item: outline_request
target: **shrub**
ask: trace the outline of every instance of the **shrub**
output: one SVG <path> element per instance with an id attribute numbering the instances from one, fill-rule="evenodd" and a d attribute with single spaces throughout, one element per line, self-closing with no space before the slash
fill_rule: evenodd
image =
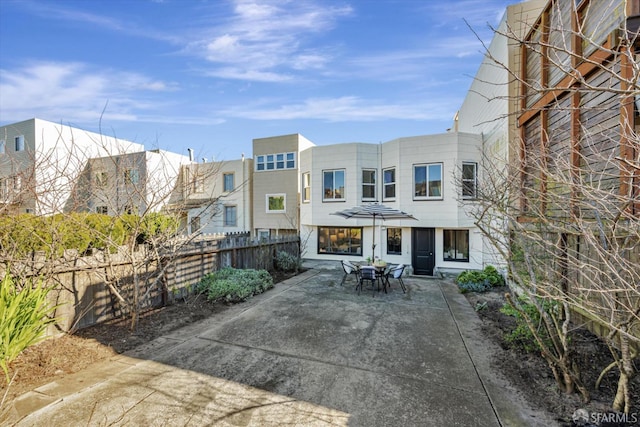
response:
<path id="1" fill-rule="evenodd" d="M 273 280 L 270 274 L 265 270 L 243 269 L 236 269 L 228 267 L 222 269 L 208 274 L 204 276 L 197 286 L 197 290 L 205 295 L 209 301 L 215 302 L 222 301 L 230 303 L 234 303 L 244 301 L 256 294 L 259 294 L 273 287 Z"/>
<path id="2" fill-rule="evenodd" d="M 300 263 L 299 258 L 294 256 L 287 252 L 283 251 L 279 251 L 276 255 L 275 263 L 277 269 L 287 272 L 292 271 L 296 271 L 300 268 Z"/>
<path id="3" fill-rule="evenodd" d="M 500 311 L 504 314 L 515 318 L 516 326 L 513 330 L 505 335 L 505 340 L 512 345 L 523 348 L 527 352 L 540 351 L 540 346 L 534 335 L 524 319 L 523 314 L 509 303 L 505 303 Z M 525 297 L 519 297 L 516 303 L 520 309 L 525 312 L 526 316 L 530 319 L 533 325 L 541 325 L 535 332 L 542 340 L 551 344 L 549 336 L 546 329 L 542 328 L 541 323 L 540 313 L 535 305 L 527 300 Z M 553 301 L 543 301 L 542 306 L 545 311 L 550 312 L 557 309 L 557 303 Z"/>
<path id="4" fill-rule="evenodd" d="M 13 360 L 25 349 L 43 339 L 47 325 L 56 320 L 48 317 L 57 307 L 48 305 L 47 296 L 52 288 L 47 288 L 38 283 L 37 285 L 27 284 L 20 291 L 10 274 L 6 274 L 0 285 L 0 367 L 4 371 L 7 382 L 10 382 L 8 367 L 9 363 Z"/>
<path id="5" fill-rule="evenodd" d="M 456 279 L 456 282 L 459 288 L 462 293 L 471 292 L 485 292 L 496 286 L 501 286 L 505 284 L 504 279 L 495 267 L 491 266 L 487 266 L 483 271 L 471 270 L 465 271 L 459 274 Z"/>

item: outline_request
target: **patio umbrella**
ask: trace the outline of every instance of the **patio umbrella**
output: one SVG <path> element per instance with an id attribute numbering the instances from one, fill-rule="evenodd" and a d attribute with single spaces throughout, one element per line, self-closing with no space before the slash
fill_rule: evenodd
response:
<path id="1" fill-rule="evenodd" d="M 410 219 L 417 220 L 411 214 L 376 203 L 372 204 L 358 206 L 341 211 L 331 213 L 331 215 L 337 215 L 348 219 L 353 218 L 367 219 L 371 218 L 373 222 L 372 259 L 375 259 L 375 227 L 376 219 L 384 220 L 401 219 Z"/>

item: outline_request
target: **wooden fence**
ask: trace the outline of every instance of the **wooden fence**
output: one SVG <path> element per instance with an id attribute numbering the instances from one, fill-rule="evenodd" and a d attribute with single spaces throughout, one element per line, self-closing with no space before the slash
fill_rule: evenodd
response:
<path id="1" fill-rule="evenodd" d="M 43 280 L 45 284 L 55 286 L 55 290 L 51 294 L 51 301 L 60 307 L 55 311 L 58 322 L 49 330 L 49 334 L 79 329 L 126 315 L 126 304 L 119 300 L 113 289 L 117 289 L 129 304 L 137 298 L 137 305 L 142 309 L 165 306 L 195 293 L 195 285 L 208 273 L 224 267 L 232 267 L 240 269 L 263 269 L 271 271 L 275 268 L 275 260 L 277 252 L 286 252 L 295 257 L 300 257 L 300 236 L 287 236 L 265 239 L 253 239 L 247 234 L 205 236 L 191 240 L 186 239 L 174 241 L 157 251 L 143 246 L 131 254 L 125 247 L 113 254 L 100 251 L 90 256 L 83 257 L 71 256 L 51 262 L 45 262 L 35 257 L 19 266 L 14 264 L 10 267 L 13 274 L 21 278 Z"/>

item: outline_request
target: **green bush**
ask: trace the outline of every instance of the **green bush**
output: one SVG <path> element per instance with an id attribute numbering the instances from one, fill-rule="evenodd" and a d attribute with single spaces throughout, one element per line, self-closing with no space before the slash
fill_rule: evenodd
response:
<path id="1" fill-rule="evenodd" d="M 489 290 L 493 287 L 505 285 L 504 279 L 495 267 L 491 266 L 487 266 L 483 271 L 472 270 L 464 271 L 457 276 L 456 281 L 459 288 L 462 293 L 471 292 L 485 292 Z"/>
<path id="2" fill-rule="evenodd" d="M 528 352 L 540 351 L 540 346 L 526 322 L 523 314 L 510 304 L 506 302 L 500 310 L 504 314 L 515 318 L 516 326 L 513 330 L 505 335 L 505 341 L 516 347 L 520 347 Z M 524 311 L 533 325 L 539 325 L 535 332 L 542 340 L 551 344 L 548 332 L 542 326 L 540 313 L 535 304 L 531 303 L 524 297 L 519 297 L 516 303 L 520 309 Z M 545 311 L 550 312 L 557 310 L 557 303 L 552 301 L 542 301 L 542 306 Z"/>
<path id="3" fill-rule="evenodd" d="M 222 301 L 230 303 L 234 303 L 244 301 L 253 296 L 261 293 L 273 287 L 273 280 L 270 274 L 265 270 L 243 269 L 236 269 L 228 267 L 222 269 L 208 274 L 204 276 L 197 286 L 197 290 L 205 295 L 209 301 L 216 302 Z"/>
<path id="4" fill-rule="evenodd" d="M 0 285 L 0 367 L 4 372 L 8 383 L 10 381 L 8 367 L 9 363 L 13 360 L 25 349 L 43 339 L 48 324 L 56 320 L 48 317 L 57 307 L 48 305 L 47 296 L 52 288 L 47 288 L 38 283 L 37 285 L 27 284 L 20 290 L 11 276 L 6 273 Z"/>
<path id="5" fill-rule="evenodd" d="M 287 252 L 283 251 L 279 251 L 276 255 L 275 264 L 276 264 L 276 268 L 282 271 L 288 272 L 292 271 L 296 271 L 300 268 L 300 263 L 299 258 L 294 256 Z"/>

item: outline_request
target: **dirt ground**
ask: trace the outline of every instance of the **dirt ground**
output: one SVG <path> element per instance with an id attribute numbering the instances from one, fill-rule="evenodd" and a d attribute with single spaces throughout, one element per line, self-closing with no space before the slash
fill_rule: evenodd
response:
<path id="1" fill-rule="evenodd" d="M 179 327 L 204 319 L 213 313 L 228 309 L 224 304 L 211 304 L 200 295 L 177 304 L 147 312 L 141 318 L 136 332 L 130 332 L 128 319 L 118 320 L 84 329 L 73 335 L 66 335 L 47 340 L 25 350 L 10 366 L 13 381 L 8 389 L 3 381 L 0 390 L 0 401 L 6 393 L 5 402 L 39 386 L 46 384 L 59 377 L 79 371 L 99 361 L 134 348 Z M 612 361 L 609 350 L 598 338 L 584 330 L 577 331 L 574 338 L 577 351 L 577 359 L 591 393 L 591 401 L 585 405 L 577 394 L 567 395 L 558 391 L 551 373 L 546 363 L 539 355 L 526 352 L 505 342 L 504 335 L 515 323 L 513 319 L 501 313 L 500 309 L 504 303 L 504 288 L 482 294 L 465 294 L 472 307 L 484 306 L 478 313 L 483 322 L 483 335 L 499 344 L 502 351 L 490 355 L 497 366 L 522 393 L 533 407 L 544 409 L 553 415 L 562 426 L 573 426 L 572 417 L 576 409 L 582 408 L 590 412 L 606 413 L 612 404 L 616 385 L 616 375 L 615 370 L 606 375 L 599 390 L 594 390 L 595 381 L 602 369 Z M 640 376 L 636 376 L 632 385 L 633 397 L 638 403 L 632 410 L 640 414 Z M 620 425 L 628 427 L 632 424 L 612 424 L 603 423 L 602 426 Z M 274 281 L 282 280 L 287 276 L 275 275 Z"/>

